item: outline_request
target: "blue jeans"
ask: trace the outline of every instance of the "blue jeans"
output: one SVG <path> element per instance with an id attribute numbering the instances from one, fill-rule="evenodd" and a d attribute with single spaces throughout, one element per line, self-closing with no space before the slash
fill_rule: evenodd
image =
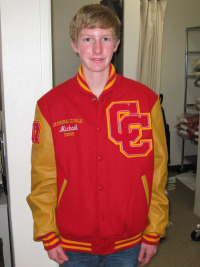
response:
<path id="1" fill-rule="evenodd" d="M 138 257 L 140 249 L 140 245 L 137 246 L 129 249 L 122 250 L 112 254 L 102 255 L 90 254 L 81 252 L 77 252 L 65 251 L 65 252 L 69 259 L 69 261 L 65 262 L 60 266 L 65 267 L 137 267 L 138 261 Z"/>

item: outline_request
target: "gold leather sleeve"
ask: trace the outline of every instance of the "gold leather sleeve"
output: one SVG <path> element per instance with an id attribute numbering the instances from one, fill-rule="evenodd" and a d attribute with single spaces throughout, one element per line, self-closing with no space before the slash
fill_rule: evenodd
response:
<path id="1" fill-rule="evenodd" d="M 49 125 L 43 116 L 38 106 L 36 106 L 35 117 L 35 121 L 39 122 L 41 127 L 39 137 L 39 143 L 32 143 L 32 149 L 31 162 L 32 166 L 31 175 L 31 192 L 27 198 L 27 201 L 32 211 L 33 218 L 34 222 L 34 237 L 33 237 L 35 241 L 45 235 L 51 232 L 58 234 L 58 230 L 57 228 L 55 214 L 57 199 L 56 167 L 55 161 L 55 157 L 52 134 L 51 129 Z"/>
<path id="2" fill-rule="evenodd" d="M 169 206 L 168 199 L 165 193 L 165 188 L 167 180 L 168 173 L 167 168 L 168 157 L 166 139 L 162 112 L 159 99 L 158 99 L 151 112 L 152 124 L 153 137 L 154 143 L 154 170 L 152 190 L 151 200 L 149 213 L 148 217 L 149 223 L 147 227 L 144 232 L 144 234 L 157 233 L 162 237 L 165 235 L 165 231 L 168 221 L 168 214 Z"/>

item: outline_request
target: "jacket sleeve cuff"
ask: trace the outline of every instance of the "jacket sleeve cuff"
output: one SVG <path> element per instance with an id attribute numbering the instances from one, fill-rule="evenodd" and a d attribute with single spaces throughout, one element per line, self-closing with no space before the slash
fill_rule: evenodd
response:
<path id="1" fill-rule="evenodd" d="M 160 241 L 160 235 L 156 233 L 150 233 L 148 234 L 144 234 L 142 238 L 142 242 L 146 243 L 147 244 L 154 245 L 158 245 Z"/>
<path id="2" fill-rule="evenodd" d="M 61 243 L 59 237 L 54 233 L 48 233 L 48 234 L 38 238 L 37 241 L 43 241 L 44 249 L 48 251 L 49 250 L 50 250 L 56 247 Z"/>

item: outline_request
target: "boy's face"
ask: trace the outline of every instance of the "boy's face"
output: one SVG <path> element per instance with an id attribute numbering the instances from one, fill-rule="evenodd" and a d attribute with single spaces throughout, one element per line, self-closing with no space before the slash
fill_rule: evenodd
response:
<path id="1" fill-rule="evenodd" d="M 117 50 L 120 40 L 117 40 L 113 32 L 113 28 L 104 29 L 98 28 L 90 29 L 86 28 L 79 31 L 78 37 L 77 44 L 76 44 L 71 40 L 72 47 L 75 53 L 78 53 L 83 67 L 83 72 L 93 73 L 96 72 L 109 71 L 109 65 L 112 58 L 114 52 Z"/>

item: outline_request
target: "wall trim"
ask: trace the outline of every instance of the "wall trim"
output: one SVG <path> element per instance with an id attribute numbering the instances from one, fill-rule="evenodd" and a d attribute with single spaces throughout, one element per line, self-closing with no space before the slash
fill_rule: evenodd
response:
<path id="1" fill-rule="evenodd" d="M 41 86 L 43 94 L 44 94 L 50 90 L 53 86 L 52 67 L 52 40 L 51 19 L 51 0 L 40 0 L 40 28 L 41 48 L 41 78 L 42 76 L 41 82 Z"/>

